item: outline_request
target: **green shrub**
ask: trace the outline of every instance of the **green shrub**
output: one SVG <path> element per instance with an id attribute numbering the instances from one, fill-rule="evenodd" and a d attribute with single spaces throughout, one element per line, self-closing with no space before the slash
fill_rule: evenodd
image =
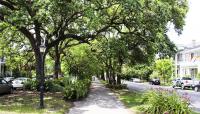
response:
<path id="1" fill-rule="evenodd" d="M 126 84 L 114 85 L 110 84 L 106 84 L 107 89 L 108 88 L 115 89 L 119 89 L 117 90 L 122 89 L 127 89 L 127 85 Z"/>
<path id="2" fill-rule="evenodd" d="M 84 97 L 88 94 L 89 88 L 91 84 L 91 80 L 89 79 L 78 80 L 69 78 L 70 77 L 63 77 L 65 78 L 61 78 L 52 80 L 46 80 L 44 84 L 45 88 L 45 91 L 54 92 L 62 92 L 64 93 L 64 97 L 69 100 L 76 100 Z M 38 81 L 34 80 L 29 80 L 25 83 L 24 88 L 25 86 L 25 90 L 38 90 L 39 92 L 39 85 Z"/>
<path id="3" fill-rule="evenodd" d="M 64 87 L 64 84 L 65 86 L 63 79 L 64 81 L 64 77 L 60 77 L 62 78 L 55 79 L 53 80 L 54 84 L 57 84 Z"/>
<path id="4" fill-rule="evenodd" d="M 46 80 L 44 84 L 45 90 L 45 91 L 56 92 L 62 92 L 64 87 L 62 85 L 64 84 L 60 84 L 60 82 L 56 80 Z M 24 86 L 25 90 L 34 91 L 39 91 L 39 82 L 36 80 L 28 80 L 28 81 L 24 83 Z"/>
<path id="5" fill-rule="evenodd" d="M 61 78 L 57 79 L 51 80 L 46 80 L 45 83 L 45 91 L 54 92 L 63 92 L 64 90 L 64 88 L 63 79 L 59 79 Z"/>
<path id="6" fill-rule="evenodd" d="M 53 84 L 52 88 L 48 90 L 51 92 L 64 92 L 64 87 L 58 84 Z"/>
<path id="7" fill-rule="evenodd" d="M 141 108 L 144 110 L 149 114 L 182 114 L 190 114 L 191 112 L 191 111 L 189 107 L 189 98 L 186 96 L 185 95 L 181 97 L 174 91 L 167 90 L 163 90 L 159 88 L 160 89 L 152 90 L 150 91 L 145 94 L 143 100 L 144 104 L 147 104 Z"/>
<path id="8" fill-rule="evenodd" d="M 84 98 L 87 94 L 89 91 L 89 89 L 91 82 L 89 79 L 84 79 L 82 80 L 65 80 L 67 84 L 70 84 L 67 86 L 65 86 L 64 91 L 64 95 L 66 99 L 76 100 L 82 98 Z"/>
<path id="9" fill-rule="evenodd" d="M 45 87 L 45 91 L 51 91 L 54 85 L 54 81 L 52 80 L 46 80 L 44 85 Z"/>
<path id="10" fill-rule="evenodd" d="M 35 80 L 27 80 L 24 84 L 24 85 L 25 90 L 31 90 L 29 91 L 37 90 L 38 86 L 39 88 L 39 83 Z"/>

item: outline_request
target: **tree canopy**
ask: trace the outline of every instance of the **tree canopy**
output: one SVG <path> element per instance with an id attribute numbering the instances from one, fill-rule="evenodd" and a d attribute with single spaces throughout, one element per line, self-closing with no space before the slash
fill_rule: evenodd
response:
<path id="1" fill-rule="evenodd" d="M 0 23 L 1 39 L 8 40 L 8 43 L 12 43 L 9 40 L 10 34 L 18 33 L 20 37 L 20 42 L 14 42 L 19 38 L 14 38 L 13 44 L 17 43 L 19 48 L 21 43 L 28 44 L 20 48 L 18 52 L 22 53 L 25 51 L 32 50 L 36 64 L 35 65 L 37 79 L 40 79 L 40 108 L 44 107 L 43 101 L 44 83 L 45 57 L 54 46 L 55 48 L 54 52 L 58 52 L 56 46 L 60 45 L 60 43 L 70 39 L 75 40 L 80 43 L 86 43 L 91 44 L 92 41 L 98 38 L 105 38 L 109 34 L 113 36 L 111 40 L 107 40 L 113 45 L 102 45 L 107 47 L 106 51 L 112 54 L 104 53 L 109 55 L 109 61 L 108 59 L 109 66 L 106 72 L 110 78 L 111 84 L 115 84 L 115 74 L 117 77 L 117 83 L 121 84 L 121 70 L 124 63 L 124 58 L 126 57 L 127 53 L 131 55 L 129 59 L 133 64 L 142 63 L 148 63 L 152 61 L 156 53 L 158 53 L 160 44 L 157 42 L 164 41 L 167 45 L 166 34 L 167 30 L 168 32 L 167 23 L 173 23 L 176 31 L 180 34 L 184 25 L 184 18 L 188 9 L 187 4 L 187 0 L 0 0 Z M 86 68 L 82 65 L 87 63 L 88 67 L 92 68 L 88 61 L 88 57 L 81 59 L 77 56 L 77 61 L 81 64 L 76 64 L 72 68 L 76 68 L 76 70 L 82 70 Z M 40 52 L 40 46 L 46 45 L 46 52 Z M 117 65 L 116 69 L 118 70 L 117 75 L 115 69 L 110 65 Z M 85 74 L 85 72 L 78 72 L 80 75 Z M 76 54 L 74 54 L 72 58 L 76 58 Z M 57 59 L 59 58 L 59 54 L 57 53 Z M 123 53 L 125 49 L 127 52 Z"/>
<path id="2" fill-rule="evenodd" d="M 175 24 L 175 28 L 179 33 L 182 29 L 184 24 L 184 18 L 187 11 L 187 4 L 186 0 L 119 0 L 90 0 L 92 1 L 84 0 L 29 0 L 1 0 L 0 2 L 1 6 L 0 9 L 1 30 L 9 26 L 13 26 L 28 38 L 31 44 L 33 49 L 41 44 L 42 37 L 47 39 L 47 47 L 50 48 L 58 43 L 58 42 L 67 38 L 73 38 L 84 42 L 93 39 L 97 35 L 111 28 L 116 30 L 120 33 L 126 34 L 127 33 L 132 33 L 133 37 L 141 37 L 137 39 L 144 40 L 148 38 L 152 40 L 163 35 L 167 30 L 166 25 L 169 21 Z"/>
<path id="3" fill-rule="evenodd" d="M 114 34 L 126 41 L 129 50 L 135 58 L 131 60 L 134 63 L 145 60 L 150 62 L 156 52 L 157 54 L 159 45 L 158 42 L 165 41 L 168 23 L 173 23 L 176 31 L 181 34 L 184 24 L 184 18 L 188 9 L 187 4 L 187 0 L 11 0 L 0 0 L 0 31 L 5 34 L 8 27 L 11 31 L 15 31 L 27 40 L 35 55 L 37 75 L 41 75 L 44 68 L 41 63 L 42 59 L 42 55 L 39 52 L 39 47 L 44 41 L 47 48 L 46 53 L 47 54 L 51 48 L 57 45 L 62 41 L 69 39 L 76 40 L 81 43 L 90 43 L 90 41 L 95 39 L 100 36 L 102 37 L 108 34 Z M 6 39 L 8 37 L 0 37 Z"/>

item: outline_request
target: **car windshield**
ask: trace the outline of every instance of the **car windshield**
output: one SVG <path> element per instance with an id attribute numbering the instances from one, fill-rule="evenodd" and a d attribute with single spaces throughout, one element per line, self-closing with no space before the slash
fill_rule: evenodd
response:
<path id="1" fill-rule="evenodd" d="M 27 80 L 27 78 L 16 78 L 16 80 Z"/>
<path id="2" fill-rule="evenodd" d="M 183 77 L 182 80 L 193 80 L 191 78 L 187 77 Z"/>

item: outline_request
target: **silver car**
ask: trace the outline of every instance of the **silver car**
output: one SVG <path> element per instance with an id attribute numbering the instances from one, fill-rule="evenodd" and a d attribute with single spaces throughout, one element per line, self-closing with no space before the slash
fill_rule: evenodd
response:
<path id="1" fill-rule="evenodd" d="M 0 94 L 11 93 L 13 92 L 13 88 L 12 85 L 2 78 L 0 78 Z"/>
<path id="2" fill-rule="evenodd" d="M 138 78 L 131 78 L 132 83 L 133 82 L 140 83 L 142 81 Z"/>
<path id="3" fill-rule="evenodd" d="M 21 77 L 14 79 L 12 82 L 13 89 L 14 87 L 15 89 L 18 88 L 23 88 L 24 84 L 28 79 L 29 78 L 24 77 Z"/>

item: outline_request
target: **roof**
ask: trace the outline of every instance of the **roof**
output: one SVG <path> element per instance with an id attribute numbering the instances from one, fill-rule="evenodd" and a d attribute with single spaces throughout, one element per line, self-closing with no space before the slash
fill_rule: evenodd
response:
<path id="1" fill-rule="evenodd" d="M 200 52 L 200 45 L 197 45 L 193 47 L 184 47 L 184 49 L 182 49 L 178 50 L 178 54 L 180 52 L 187 52 L 198 51 L 199 50 Z"/>

